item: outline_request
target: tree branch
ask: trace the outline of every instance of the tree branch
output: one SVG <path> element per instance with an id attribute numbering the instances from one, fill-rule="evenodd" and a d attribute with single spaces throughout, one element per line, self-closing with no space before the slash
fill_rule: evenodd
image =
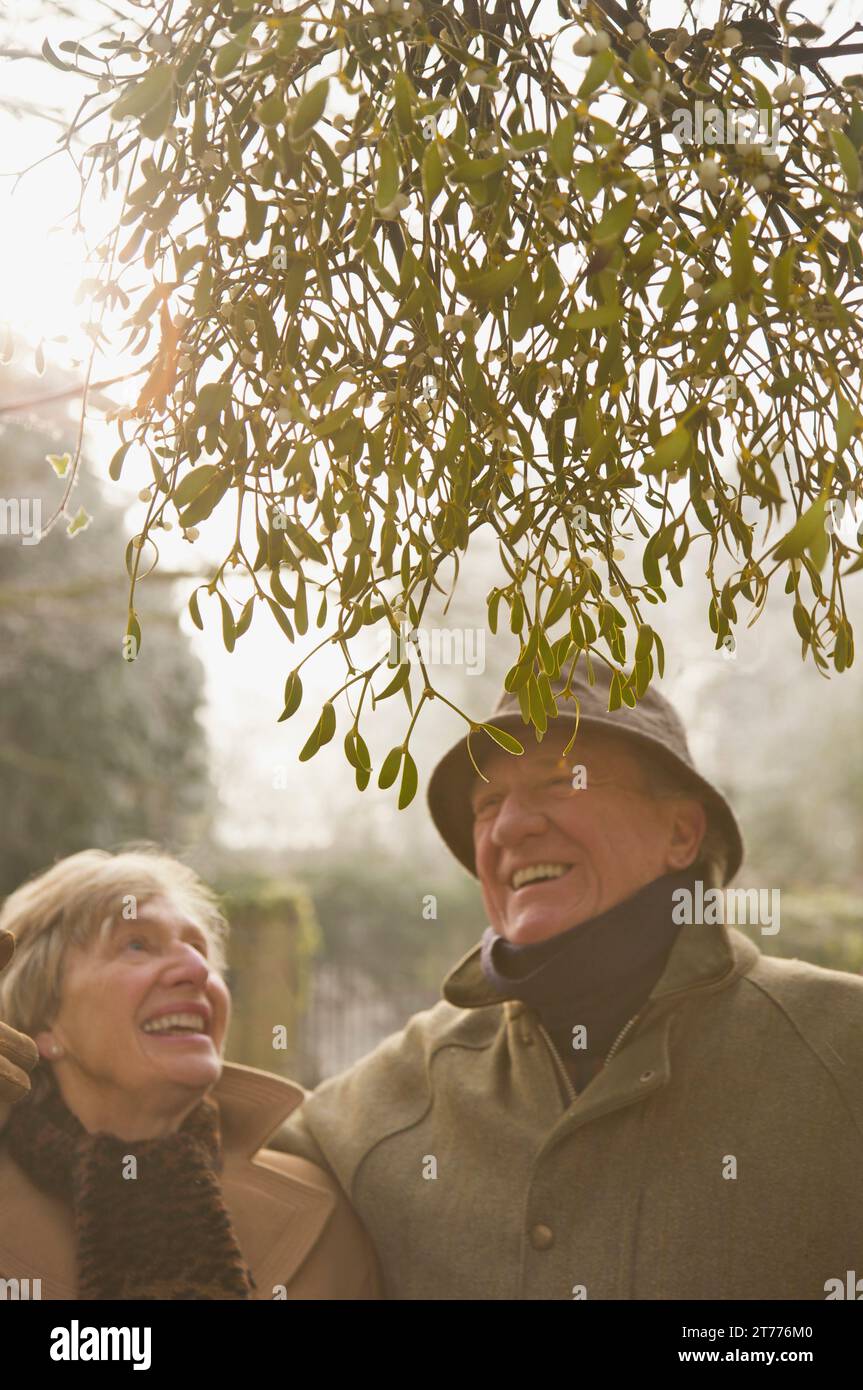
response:
<path id="1" fill-rule="evenodd" d="M 33 409 L 58 401 L 78 397 L 84 393 L 85 385 L 81 383 L 74 386 L 39 397 L 7 404 L 0 404 L 0 415 L 21 412 Z M 89 388 L 91 392 L 101 391 L 121 382 L 131 379 L 147 370 L 145 366 L 136 371 L 94 384 Z"/>

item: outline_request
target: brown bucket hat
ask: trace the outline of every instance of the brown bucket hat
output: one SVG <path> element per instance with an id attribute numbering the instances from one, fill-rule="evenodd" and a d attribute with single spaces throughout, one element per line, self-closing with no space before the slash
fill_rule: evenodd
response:
<path id="1" fill-rule="evenodd" d="M 672 704 L 652 684 L 634 708 L 623 706 L 611 712 L 608 708 L 612 668 L 598 662 L 593 665 L 595 684 L 589 685 L 585 669 L 579 669 L 571 679 L 571 695 L 563 696 L 564 675 L 550 683 L 560 710 L 556 720 L 549 719 L 549 728 L 565 729 L 578 719 L 578 729 L 611 732 L 649 751 L 672 770 L 703 800 L 712 824 L 720 830 L 727 848 L 727 867 L 724 883 L 731 881 L 741 864 L 744 851 L 740 829 L 730 806 L 719 790 L 695 769 L 682 722 Z M 443 756 L 432 773 L 426 797 L 435 826 L 449 849 L 469 872 L 476 877 L 473 840 L 473 820 L 470 798 L 476 774 L 468 755 L 466 736 Z M 533 741 L 536 734 L 522 719 L 517 693 L 503 692 L 487 721 L 513 735 L 527 748 L 525 734 Z M 497 746 L 482 732 L 472 735 L 472 750 L 477 763 Z"/>

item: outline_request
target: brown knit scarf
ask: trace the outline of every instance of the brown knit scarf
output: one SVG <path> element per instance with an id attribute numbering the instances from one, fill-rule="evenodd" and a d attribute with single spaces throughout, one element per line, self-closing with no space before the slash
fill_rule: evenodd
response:
<path id="1" fill-rule="evenodd" d="M 66 1106 L 53 1080 L 50 1092 L 37 1103 L 31 1096 L 13 1107 L 4 1134 L 10 1153 L 37 1186 L 72 1203 L 77 1250 L 78 1298 L 96 1300 L 218 1300 L 251 1298 L 254 1282 L 242 1256 L 217 1179 L 222 1166 L 219 1108 L 210 1097 L 202 1100 L 175 1134 L 146 1141 L 127 1141 L 107 1133 L 88 1133 Z M 137 1160 L 137 1177 L 124 1177 L 130 1155 Z"/>

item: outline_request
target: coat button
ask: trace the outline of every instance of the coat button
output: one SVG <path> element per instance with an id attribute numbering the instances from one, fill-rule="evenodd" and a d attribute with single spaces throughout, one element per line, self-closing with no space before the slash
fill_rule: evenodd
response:
<path id="1" fill-rule="evenodd" d="M 643 1083 L 647 1082 L 651 1080 L 655 1074 L 653 1070 L 645 1070 L 640 1077 L 640 1081 Z"/>
<path id="2" fill-rule="evenodd" d="M 525 1045 L 533 1045 L 535 1040 L 533 1034 L 526 1032 L 522 1032 L 520 1035 L 521 1042 Z"/>
<path id="3" fill-rule="evenodd" d="M 538 1223 L 531 1229 L 530 1236 L 531 1243 L 536 1250 L 544 1250 L 550 1248 L 554 1242 L 554 1236 L 552 1230 L 546 1225 L 542 1223 Z"/>

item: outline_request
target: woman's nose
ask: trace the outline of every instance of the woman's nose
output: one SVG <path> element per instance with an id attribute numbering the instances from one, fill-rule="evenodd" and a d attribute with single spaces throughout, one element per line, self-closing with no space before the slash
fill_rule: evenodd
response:
<path id="1" fill-rule="evenodd" d="M 172 981 L 177 983 L 192 982 L 198 984 L 205 982 L 209 974 L 209 964 L 199 951 L 185 943 L 178 943 L 173 949 L 167 967 L 167 972 Z"/>

